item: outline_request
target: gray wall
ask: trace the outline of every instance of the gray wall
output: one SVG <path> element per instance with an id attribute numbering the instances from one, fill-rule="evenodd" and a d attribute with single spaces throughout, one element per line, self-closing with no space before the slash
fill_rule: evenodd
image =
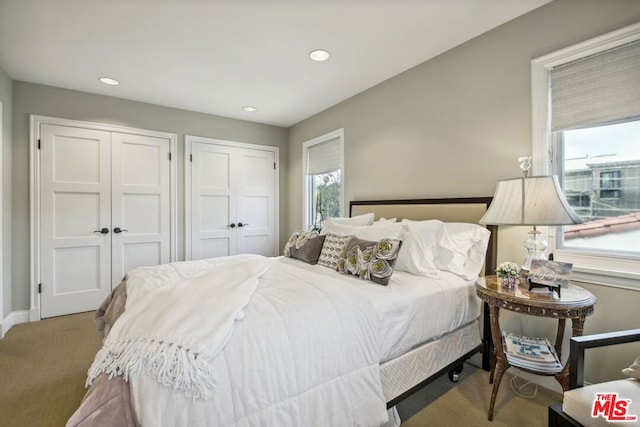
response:
<path id="1" fill-rule="evenodd" d="M 11 202 L 12 188 L 11 184 L 12 158 L 12 123 L 13 89 L 12 81 L 2 68 L 0 68 L 0 101 L 3 105 L 2 112 L 2 122 L 0 132 L 2 132 L 2 164 L 0 167 L 0 172 L 2 175 L 2 231 L 1 236 L 3 273 L 1 278 L 0 291 L 2 294 L 2 309 L 0 312 L 0 324 L 3 323 L 5 317 L 11 313 L 12 309 L 11 301 L 12 301 L 11 277 L 12 265 L 12 252 L 11 243 L 12 239 L 11 226 Z"/>
<path id="2" fill-rule="evenodd" d="M 382 83 L 290 128 L 290 174 L 289 193 L 292 198 L 289 206 L 290 232 L 302 224 L 302 182 L 301 178 L 302 142 L 341 127 L 345 128 L 345 200 L 395 197 L 484 196 L 492 194 L 497 180 L 520 175 L 517 158 L 531 153 L 531 113 L 530 60 L 536 57 L 635 22 L 640 19 L 640 2 L 636 0 L 556 0 Z"/>
<path id="3" fill-rule="evenodd" d="M 382 83 L 290 128 L 289 133 L 289 232 L 302 225 L 302 142 L 338 128 L 345 128 L 345 200 L 376 198 L 407 198 L 491 196 L 498 180 L 521 175 L 516 158 L 531 154 L 531 109 L 530 62 L 534 58 L 593 37 L 640 21 L 640 0 L 556 0 Z M 640 292 L 593 285 L 586 285 L 600 300 L 593 315 L 586 322 L 586 332 L 599 332 L 638 327 L 637 314 Z M 526 237 L 526 229 L 513 228 L 500 231 L 498 260 L 522 261 L 525 255 L 521 246 Z M 517 332 L 553 335 L 555 325 L 551 322 L 505 312 L 502 319 Z M 590 370 L 588 380 L 607 375 L 619 375 L 622 361 L 628 366 L 638 353 L 637 349 L 617 352 L 615 358 L 596 355 L 593 359 L 610 369 Z M 544 385 L 558 390 L 557 384 L 552 381 Z"/>
<path id="4" fill-rule="evenodd" d="M 29 115 L 34 114 L 177 133 L 178 137 L 178 237 L 179 259 L 184 259 L 184 135 L 187 134 L 280 147 L 280 231 L 286 236 L 286 218 L 288 170 L 287 165 L 288 154 L 287 129 L 148 104 L 47 86 L 15 81 L 13 107 L 13 222 L 12 227 L 14 235 L 12 248 L 13 256 L 12 311 L 29 309 L 29 177 L 28 173 L 29 155 Z"/>

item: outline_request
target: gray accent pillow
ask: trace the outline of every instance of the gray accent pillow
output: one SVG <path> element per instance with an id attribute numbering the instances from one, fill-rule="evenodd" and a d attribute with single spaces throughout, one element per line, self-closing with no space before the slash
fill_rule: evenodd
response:
<path id="1" fill-rule="evenodd" d="M 345 247 L 344 257 L 339 262 L 338 271 L 344 274 L 349 274 L 357 276 L 362 279 L 386 286 L 391 278 L 399 250 L 402 244 L 401 240 L 393 239 L 383 239 L 378 242 L 365 240 L 353 237 Z"/>
<path id="2" fill-rule="evenodd" d="M 317 263 L 325 240 L 325 236 L 320 236 L 317 231 L 304 232 L 298 231 L 293 233 L 293 234 L 285 245 L 284 252 L 285 256 L 300 260 L 313 265 Z"/>

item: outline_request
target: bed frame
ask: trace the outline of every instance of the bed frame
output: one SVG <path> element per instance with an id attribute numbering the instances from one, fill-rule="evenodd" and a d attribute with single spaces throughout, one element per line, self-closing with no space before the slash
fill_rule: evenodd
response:
<path id="1" fill-rule="evenodd" d="M 436 350 L 436 345 L 456 351 L 457 342 L 476 325 L 473 324 L 447 335 L 441 340 L 432 341 L 405 354 L 396 359 L 381 364 L 383 380 L 385 380 L 384 371 L 385 365 L 396 363 L 414 369 L 404 369 L 408 376 L 387 387 L 392 391 L 386 391 L 387 407 L 390 408 L 447 372 L 450 379 L 455 380 L 457 374 L 462 370 L 463 362 L 478 352 L 482 353 L 482 369 L 490 371 L 490 360 L 493 353 L 493 342 L 491 337 L 488 306 L 484 303 L 482 312 L 481 329 L 481 344 L 450 360 L 446 360 L 446 365 L 434 372 L 420 373 L 421 361 L 435 356 L 439 357 L 447 351 Z M 354 216 L 371 212 L 375 214 L 376 220 L 380 217 L 417 220 L 438 219 L 445 222 L 464 222 L 477 224 L 488 208 L 492 198 L 488 197 L 466 198 L 411 199 L 403 200 L 373 200 L 351 201 L 349 207 L 349 215 Z M 497 226 L 486 226 L 491 233 L 482 274 L 495 274 L 497 249 Z M 388 374 L 388 381 L 395 382 Z"/>

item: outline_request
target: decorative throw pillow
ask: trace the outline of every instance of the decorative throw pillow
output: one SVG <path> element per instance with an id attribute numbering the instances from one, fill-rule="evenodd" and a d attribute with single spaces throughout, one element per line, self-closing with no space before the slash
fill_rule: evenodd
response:
<path id="1" fill-rule="evenodd" d="M 637 379 L 640 380 L 640 355 L 639 355 L 631 366 L 622 370 L 622 373 L 631 378 Z"/>
<path id="2" fill-rule="evenodd" d="M 345 249 L 345 256 L 339 261 L 338 271 L 344 274 L 349 274 L 357 276 L 362 279 L 371 281 L 386 286 L 390 280 L 399 250 L 402 244 L 401 240 L 393 239 L 384 239 L 379 242 L 364 240 L 355 237 L 350 240 Z"/>
<path id="3" fill-rule="evenodd" d="M 351 240 L 352 236 L 348 235 L 338 235 L 331 233 L 325 235 L 325 240 L 317 263 L 335 270 L 338 268 L 338 262 L 343 255 L 346 244 Z"/>
<path id="4" fill-rule="evenodd" d="M 317 262 L 326 236 L 320 236 L 317 231 L 295 231 L 285 245 L 284 252 L 284 256 L 301 260 L 314 266 Z"/>

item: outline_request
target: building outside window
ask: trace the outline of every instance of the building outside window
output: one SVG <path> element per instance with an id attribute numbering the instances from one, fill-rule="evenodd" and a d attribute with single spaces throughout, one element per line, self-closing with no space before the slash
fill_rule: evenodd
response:
<path id="1" fill-rule="evenodd" d="M 343 129 L 335 131 L 303 143 L 304 193 L 304 228 L 321 229 L 326 218 L 343 216 L 343 142 L 344 134 Z"/>

